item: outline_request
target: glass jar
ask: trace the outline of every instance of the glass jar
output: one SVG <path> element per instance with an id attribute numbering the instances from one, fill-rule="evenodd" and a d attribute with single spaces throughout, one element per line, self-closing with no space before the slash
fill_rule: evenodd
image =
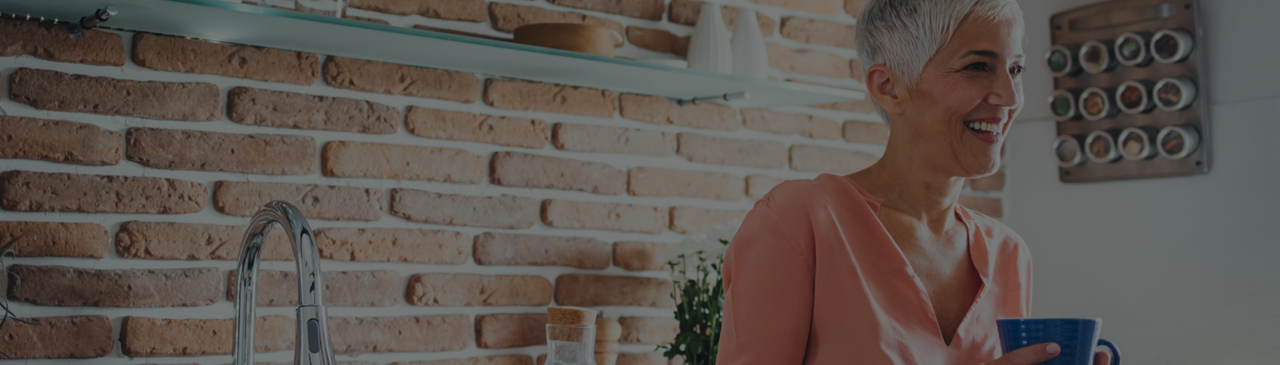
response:
<path id="1" fill-rule="evenodd" d="M 1176 63 L 1185 60 L 1190 54 L 1194 47 L 1194 39 L 1189 31 L 1182 29 L 1166 29 L 1158 32 L 1154 35 L 1150 43 L 1150 51 L 1155 60 L 1162 63 Z"/>
<path id="2" fill-rule="evenodd" d="M 1160 156 L 1170 159 L 1181 159 L 1187 157 L 1198 148 L 1199 134 L 1197 130 L 1191 126 L 1170 126 L 1162 129 L 1157 136 L 1158 149 Z"/>
<path id="3" fill-rule="evenodd" d="M 1191 106 L 1197 95 L 1197 89 L 1195 83 L 1190 79 L 1183 77 L 1169 77 L 1160 80 L 1155 84 L 1154 91 L 1154 100 L 1156 104 L 1161 110 L 1168 111 L 1176 111 L 1185 109 Z"/>
<path id="4" fill-rule="evenodd" d="M 1081 116 L 1077 108 L 1077 102 L 1080 91 L 1059 89 L 1053 92 L 1047 101 L 1049 109 L 1057 121 L 1063 121 L 1077 119 Z"/>
<path id="5" fill-rule="evenodd" d="M 1110 71 L 1116 68 L 1117 63 L 1115 58 L 1112 54 L 1113 42 L 1110 40 L 1094 40 L 1084 43 L 1079 52 L 1079 63 L 1081 68 L 1085 71 L 1091 74 L 1096 74 Z"/>
<path id="6" fill-rule="evenodd" d="M 547 336 L 547 350 L 548 356 L 545 365 L 596 365 L 594 347 L 596 340 L 596 325 L 580 325 L 546 324 Z"/>
<path id="7" fill-rule="evenodd" d="M 1129 114 L 1140 114 L 1150 112 L 1155 108 L 1155 104 L 1152 99 L 1150 93 L 1153 83 L 1147 81 L 1131 80 L 1123 83 L 1118 87 L 1115 93 L 1115 100 L 1116 104 L 1122 112 Z"/>
<path id="8" fill-rule="evenodd" d="M 1116 147 L 1115 139 L 1111 132 L 1104 130 L 1097 130 L 1089 134 L 1085 141 L 1086 154 L 1091 162 L 1098 163 L 1109 163 L 1117 161 L 1120 157 Z"/>
<path id="9" fill-rule="evenodd" d="M 1075 46 L 1058 45 L 1054 45 L 1045 53 L 1045 61 L 1052 76 L 1057 77 L 1061 77 L 1072 76 L 1079 73 L 1081 69 L 1079 65 L 1075 60 L 1079 47 Z"/>
<path id="10" fill-rule="evenodd" d="M 1114 92 L 1110 89 L 1105 89 L 1097 87 L 1090 87 L 1082 93 L 1078 102 L 1078 107 L 1081 114 L 1087 119 L 1093 121 L 1101 120 L 1118 114 L 1118 110 L 1113 102 L 1114 98 L 1113 96 Z"/>
<path id="11" fill-rule="evenodd" d="M 1119 63 L 1126 66 L 1133 67 L 1142 67 L 1150 64 L 1153 58 L 1148 50 L 1148 45 L 1151 38 L 1151 33 L 1145 32 L 1129 32 L 1119 36 L 1114 43 L 1114 53 Z"/>
<path id="12" fill-rule="evenodd" d="M 1063 135 L 1056 138 L 1052 145 L 1054 155 L 1060 167 L 1071 167 L 1083 165 L 1085 161 L 1084 153 L 1081 148 L 1081 143 L 1077 137 L 1068 135 Z"/>
<path id="13" fill-rule="evenodd" d="M 1156 133 L 1153 128 L 1145 127 L 1131 127 L 1123 130 L 1120 134 L 1118 140 L 1118 149 L 1123 158 L 1136 161 L 1149 159 L 1155 157 L 1157 154 L 1155 147 L 1155 138 Z"/>

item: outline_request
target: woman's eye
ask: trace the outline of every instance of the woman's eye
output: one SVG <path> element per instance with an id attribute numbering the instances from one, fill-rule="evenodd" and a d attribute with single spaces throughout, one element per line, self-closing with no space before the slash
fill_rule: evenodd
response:
<path id="1" fill-rule="evenodd" d="M 1025 67 L 1020 65 L 1016 66 L 1011 67 L 1009 71 L 1011 75 L 1019 75 L 1024 71 Z"/>
<path id="2" fill-rule="evenodd" d="M 975 63 L 965 66 L 964 70 L 975 71 L 981 71 L 983 72 L 988 71 L 989 67 L 986 63 L 979 62 Z"/>

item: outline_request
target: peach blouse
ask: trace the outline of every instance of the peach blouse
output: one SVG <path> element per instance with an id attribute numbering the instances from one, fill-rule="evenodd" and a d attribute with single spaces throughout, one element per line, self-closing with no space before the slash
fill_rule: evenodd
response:
<path id="1" fill-rule="evenodd" d="M 995 359 L 1000 353 L 995 319 L 1029 316 L 1031 287 L 1030 258 L 1022 238 L 1000 222 L 957 205 L 956 214 L 968 230 L 970 257 L 984 283 L 948 347 L 944 342 L 927 293 L 906 258 L 877 218 L 882 200 L 873 197 L 846 176 L 824 174 L 812 180 L 787 181 L 774 188 L 751 210 L 729 246 L 724 265 L 726 300 L 717 365 L 879 364 L 974 365 Z"/>

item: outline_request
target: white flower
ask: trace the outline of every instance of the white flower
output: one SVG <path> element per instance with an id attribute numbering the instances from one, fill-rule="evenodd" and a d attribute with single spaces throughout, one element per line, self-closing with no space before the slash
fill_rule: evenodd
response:
<path id="1" fill-rule="evenodd" d="M 672 275 L 672 281 L 676 283 L 684 283 L 684 282 L 689 279 L 683 274 L 678 272 L 673 272 Z"/>

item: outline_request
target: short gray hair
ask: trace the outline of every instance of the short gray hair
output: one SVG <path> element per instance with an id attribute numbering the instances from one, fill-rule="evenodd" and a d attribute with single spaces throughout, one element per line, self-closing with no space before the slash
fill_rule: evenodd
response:
<path id="1" fill-rule="evenodd" d="M 907 85 L 914 86 L 925 65 L 949 40 L 961 21 L 970 16 L 996 20 L 1014 20 L 1019 31 L 1024 28 L 1022 13 L 1015 0 L 869 0 L 861 11 L 856 24 L 856 36 L 857 52 L 865 74 L 872 65 L 883 64 L 898 74 Z M 877 104 L 877 111 L 888 125 L 887 113 Z"/>

